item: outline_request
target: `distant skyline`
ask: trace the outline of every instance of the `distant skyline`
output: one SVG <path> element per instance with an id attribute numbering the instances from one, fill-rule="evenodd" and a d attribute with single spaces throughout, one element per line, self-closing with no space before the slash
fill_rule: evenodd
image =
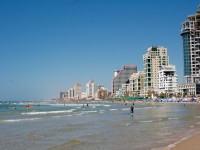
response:
<path id="1" fill-rule="evenodd" d="M 65 91 L 74 86 L 75 82 L 79 82 L 84 87 L 90 80 L 94 80 L 95 84 L 101 84 L 110 90 L 114 70 L 120 69 L 126 64 L 133 64 L 137 65 L 139 71 L 143 71 L 143 54 L 147 53 L 147 48 L 151 46 L 162 46 L 167 48 L 169 57 L 169 62 L 176 66 L 179 82 L 183 82 L 183 67 L 182 40 L 180 35 L 181 29 L 181 24 L 186 20 L 188 15 L 193 14 L 198 10 L 199 1 L 193 0 L 188 1 L 176 0 L 169 0 L 165 1 L 157 0 L 124 0 L 58 0 L 60 1 L 52 0 L 0 0 L 0 69 L 1 73 L 0 80 L 0 100 L 28 100 L 58 98 L 60 91 Z"/>

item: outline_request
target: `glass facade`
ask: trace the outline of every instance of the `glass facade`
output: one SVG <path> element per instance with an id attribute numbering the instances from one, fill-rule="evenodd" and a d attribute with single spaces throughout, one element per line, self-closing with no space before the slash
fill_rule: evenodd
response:
<path id="1" fill-rule="evenodd" d="M 186 21 L 182 23 L 182 28 L 181 33 L 183 44 L 183 53 L 184 75 L 188 84 L 191 83 L 196 83 L 196 79 L 200 80 L 200 7 L 199 5 L 199 10 L 193 15 L 188 16 L 187 20 Z"/>
<path id="2" fill-rule="evenodd" d="M 190 59 L 191 61 L 190 54 L 190 45 L 189 40 L 190 42 L 189 33 L 185 33 L 182 35 L 183 45 L 183 54 L 184 60 L 183 58 L 184 62 L 184 75 L 187 76 L 191 75 L 191 67 L 190 62 L 191 64 Z"/>
<path id="3" fill-rule="evenodd" d="M 196 94 L 200 94 L 200 84 L 196 84 Z"/>
<path id="4" fill-rule="evenodd" d="M 117 75 L 113 78 L 112 83 L 113 93 L 117 93 L 116 92 L 120 90 L 118 89 L 122 89 L 122 84 L 126 84 L 128 82 L 129 78 L 133 73 L 137 73 L 137 66 L 133 65 L 125 65 L 122 70 L 119 71 Z"/>

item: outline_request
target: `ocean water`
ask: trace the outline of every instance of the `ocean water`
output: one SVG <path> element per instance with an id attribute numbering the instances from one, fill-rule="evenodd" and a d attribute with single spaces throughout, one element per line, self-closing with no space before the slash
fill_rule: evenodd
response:
<path id="1" fill-rule="evenodd" d="M 114 103 L 89 103 L 89 107 L 84 103 L 72 103 L 68 104 L 47 102 L 0 102 L 0 149 L 3 150 L 157 150 L 181 140 L 198 132 L 200 127 L 200 104 L 186 104 L 186 106 L 180 103 L 169 103 L 165 104 L 159 103 L 147 103 L 135 104 L 135 107 L 133 116 L 130 115 L 130 108 L 131 104 L 125 105 L 122 103 L 118 104 Z M 29 104 L 33 107 L 30 109 L 26 109 L 25 106 Z"/>

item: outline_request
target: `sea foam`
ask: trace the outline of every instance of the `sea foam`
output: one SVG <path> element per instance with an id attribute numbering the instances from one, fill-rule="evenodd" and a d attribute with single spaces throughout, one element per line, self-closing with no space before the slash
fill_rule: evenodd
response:
<path id="1" fill-rule="evenodd" d="M 15 122 L 28 121 L 32 121 L 41 119 L 43 118 L 26 118 L 24 119 L 14 119 L 4 120 L 0 120 L 0 122 L 2 122 L 6 123 L 7 121 L 7 123 L 11 122 Z"/>
<path id="2" fill-rule="evenodd" d="M 47 114 L 52 114 L 65 113 L 69 113 L 74 111 L 75 110 L 77 109 L 71 109 L 69 110 L 65 110 L 55 111 L 51 111 L 37 112 L 25 112 L 20 114 L 25 115 L 34 115 Z"/>

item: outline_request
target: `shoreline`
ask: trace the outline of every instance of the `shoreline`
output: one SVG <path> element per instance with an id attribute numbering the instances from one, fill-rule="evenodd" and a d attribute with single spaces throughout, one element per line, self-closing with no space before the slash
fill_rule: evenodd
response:
<path id="1" fill-rule="evenodd" d="M 182 135 L 182 137 L 177 138 L 174 142 L 168 143 L 162 143 L 161 145 L 157 145 L 157 146 L 151 149 L 152 150 L 199 150 L 200 132 L 199 125 L 194 125 L 194 127 L 193 129 L 197 130 L 195 131 L 197 132 L 190 135 Z M 124 105 L 132 105 L 133 103 L 137 105 L 142 104 L 177 104 L 184 105 L 184 107 L 187 107 L 187 105 L 200 105 L 200 103 L 198 102 L 164 102 L 146 101 L 139 101 L 135 100 L 127 101 L 121 101 L 117 100 L 107 101 L 102 100 L 94 101 L 86 100 L 88 101 L 84 101 L 68 100 L 70 101 L 65 101 L 66 103 L 75 102 L 82 103 L 80 102 L 93 103 L 91 102 L 100 103 L 116 103 Z M 174 136 L 176 136 L 175 134 Z"/>
<path id="2" fill-rule="evenodd" d="M 180 104 L 175 103 L 168 105 L 170 102 L 167 103 L 163 102 L 154 102 L 129 101 L 112 101 L 114 102 L 102 101 L 93 101 L 79 102 L 69 101 L 69 108 L 66 101 L 66 108 L 63 102 L 52 104 L 51 101 L 49 106 L 45 104 L 40 107 L 35 107 L 33 112 L 24 108 L 24 104 L 19 104 L 19 109 L 12 111 L 15 114 L 12 121 L 10 117 L 2 124 L 7 130 L 7 125 L 13 126 L 14 122 L 19 127 L 15 131 L 21 133 L 21 124 L 25 126 L 30 125 L 22 137 L 36 143 L 36 144 L 40 145 L 40 137 L 43 137 L 47 132 L 52 131 L 50 135 L 55 134 L 57 139 L 63 139 L 59 141 L 52 139 L 52 145 L 45 145 L 49 150 L 64 149 L 90 150 L 97 149 L 108 149 L 115 150 L 115 148 L 130 150 L 145 147 L 142 149 L 157 150 L 195 150 L 194 146 L 198 145 L 198 141 L 200 140 L 200 135 L 186 146 L 182 145 L 185 149 L 177 146 L 184 144 L 187 140 L 192 138 L 200 132 L 200 122 L 199 105 L 197 106 L 188 103 L 188 108 L 186 109 L 182 106 L 185 106 L 179 102 Z M 136 109 L 134 116 L 129 116 L 130 107 L 134 102 Z M 9 136 L 12 140 L 14 135 L 10 134 L 10 129 L 5 132 L 2 131 L 2 135 Z M 47 125 L 47 130 L 39 129 L 36 125 L 40 125 L 40 123 Z M 20 117 L 16 119 L 15 111 L 19 110 L 23 115 L 18 116 Z M 87 108 L 82 107 L 83 103 L 86 106 L 86 102 L 94 104 Z M 4 147 L 8 147 L 11 145 L 5 139 Z M 25 143 L 21 143 L 17 140 L 12 142 L 19 142 L 19 147 Z M 111 131 L 108 135 L 106 134 L 108 130 Z M 20 107 L 24 109 L 23 113 L 21 111 Z M 160 115 L 155 117 L 154 117 L 156 113 Z M 110 141 L 107 144 L 107 139 L 110 139 Z M 12 107 L 12 102 L 8 104 Z M 70 105 L 70 103 L 75 103 L 75 105 Z M 103 103 L 103 105 L 98 105 L 98 103 Z M 74 114 L 74 109 L 78 110 Z M 11 148 L 2 148 L 5 149 L 13 149 Z M 149 117 L 145 117 L 147 113 Z M 177 117 L 179 113 L 181 117 Z M 92 120 L 94 124 L 90 124 Z M 197 144 L 193 142 L 197 140 Z M 119 105 L 114 104 L 119 102 Z M 73 134 L 72 137 L 68 135 Z M 127 102 L 127 106 L 123 106 L 126 104 Z M 184 115 L 188 113 L 186 117 Z M 90 116 L 85 114 L 91 114 Z M 75 115 L 75 118 L 71 117 Z M 29 123 L 26 121 L 32 121 Z M 58 127 L 57 124 L 61 124 Z M 174 114 L 173 111 L 177 114 Z M 35 126 L 37 130 L 35 130 Z"/>
<path id="3" fill-rule="evenodd" d="M 187 138 L 183 138 L 182 140 L 170 145 L 168 145 L 169 149 L 170 150 L 199 150 L 200 133 L 200 132 L 198 132 L 198 133 L 192 136 Z"/>
<path id="4" fill-rule="evenodd" d="M 200 100 L 198 101 L 193 102 L 191 101 L 163 101 L 147 100 L 118 100 L 112 99 L 114 100 L 105 100 L 101 99 L 97 100 L 85 99 L 87 100 L 75 99 L 55 99 L 51 100 L 47 100 L 53 102 L 68 103 L 75 102 L 73 103 L 89 102 L 98 102 L 103 103 L 101 102 L 106 103 L 134 103 L 132 102 L 137 103 L 178 103 L 193 104 L 200 104 Z"/>

